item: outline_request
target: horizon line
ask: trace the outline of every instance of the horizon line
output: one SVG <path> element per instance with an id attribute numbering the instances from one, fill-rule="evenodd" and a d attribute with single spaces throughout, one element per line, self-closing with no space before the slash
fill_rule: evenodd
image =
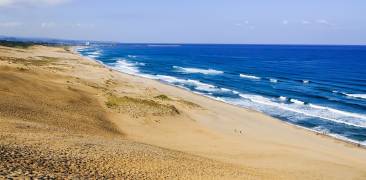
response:
<path id="1" fill-rule="evenodd" d="M 285 46 L 288 45 L 297 46 L 295 45 L 302 46 L 366 46 L 366 44 L 340 44 L 342 43 L 337 44 L 315 43 L 314 44 L 308 43 L 206 43 L 202 42 L 198 43 L 192 42 L 143 42 L 123 42 L 119 41 L 103 40 L 92 40 L 74 39 L 64 38 L 66 39 L 61 38 L 47 37 L 34 37 L 26 36 L 28 37 L 22 36 L 14 36 L 0 35 L 0 40 L 8 40 L 4 38 L 17 38 L 25 40 L 27 39 L 30 40 L 37 40 L 37 39 L 41 41 L 51 40 L 62 41 L 71 41 L 90 42 L 105 43 L 126 44 L 153 44 L 164 45 L 162 44 L 171 45 L 281 45 Z"/>

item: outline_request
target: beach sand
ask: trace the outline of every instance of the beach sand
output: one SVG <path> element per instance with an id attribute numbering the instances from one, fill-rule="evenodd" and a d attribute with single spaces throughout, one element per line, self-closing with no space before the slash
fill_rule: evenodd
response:
<path id="1" fill-rule="evenodd" d="M 13 177 L 77 178 L 158 179 L 366 179 L 366 150 L 361 147 L 293 126 L 258 112 L 237 107 L 189 92 L 185 90 L 148 79 L 125 74 L 111 70 L 92 60 L 81 57 L 68 48 L 58 47 L 33 46 L 28 48 L 12 48 L 0 46 L 0 179 Z"/>

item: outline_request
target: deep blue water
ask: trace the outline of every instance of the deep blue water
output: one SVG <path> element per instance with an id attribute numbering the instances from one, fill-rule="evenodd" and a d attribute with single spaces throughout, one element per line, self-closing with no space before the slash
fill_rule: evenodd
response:
<path id="1" fill-rule="evenodd" d="M 152 45 L 144 44 L 115 44 L 113 45 L 93 45 L 77 49 L 82 55 L 91 57 L 119 71 L 155 79 L 174 85 L 223 101 L 246 108 L 257 110 L 290 123 L 337 137 L 366 144 L 366 46 L 306 46 L 284 45 L 164 45 L 156 44 Z"/>

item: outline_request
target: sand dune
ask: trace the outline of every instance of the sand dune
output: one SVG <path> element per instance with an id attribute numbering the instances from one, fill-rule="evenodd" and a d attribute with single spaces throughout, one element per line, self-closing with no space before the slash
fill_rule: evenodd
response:
<path id="1" fill-rule="evenodd" d="M 0 46 L 0 178 L 13 177 L 84 178 L 167 179 L 366 179 L 366 151 L 362 148 L 294 127 L 262 114 L 215 101 L 186 91 L 151 80 L 124 74 L 111 70 L 91 60 L 83 58 L 66 48 L 37 46 L 25 48 L 12 48 Z"/>

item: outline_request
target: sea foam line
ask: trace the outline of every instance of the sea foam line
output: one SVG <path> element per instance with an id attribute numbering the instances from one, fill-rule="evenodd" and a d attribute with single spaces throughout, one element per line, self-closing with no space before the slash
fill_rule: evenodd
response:
<path id="1" fill-rule="evenodd" d="M 236 92 L 229 89 L 217 87 L 217 86 L 201 82 L 201 81 L 190 79 L 181 79 L 176 77 L 164 75 L 160 75 L 150 76 L 152 75 L 148 76 L 153 79 L 155 79 L 172 84 L 180 86 L 190 86 L 197 90 L 205 92 L 230 92 L 234 93 Z"/>
<path id="2" fill-rule="evenodd" d="M 186 68 L 184 67 L 174 66 L 172 67 L 180 72 L 187 73 L 198 73 L 208 75 L 215 75 L 222 74 L 225 72 L 213 69 L 208 69 L 192 68 Z"/>
<path id="3" fill-rule="evenodd" d="M 119 59 L 114 63 L 112 64 L 112 68 L 119 71 L 129 74 L 136 75 L 138 75 L 140 72 L 137 66 L 139 65 L 142 66 L 146 64 L 142 63 L 136 63 L 130 62 L 124 59 Z"/>
<path id="4" fill-rule="evenodd" d="M 277 83 L 279 81 L 277 79 L 271 78 L 268 80 L 272 83 Z"/>
<path id="5" fill-rule="evenodd" d="M 353 98 L 366 99 L 366 94 L 346 94 L 345 92 L 345 95 Z"/>
<path id="6" fill-rule="evenodd" d="M 279 97 L 280 103 L 273 101 L 270 99 L 262 96 L 249 94 L 239 94 L 239 96 L 252 102 L 268 106 L 276 107 L 281 109 L 310 117 L 313 117 L 322 119 L 327 120 L 338 123 L 345 124 L 352 126 L 366 128 L 366 116 L 360 114 L 343 111 L 328 107 L 312 104 L 306 104 L 299 100 L 294 99 L 290 99 L 290 103 L 284 103 L 282 102 L 289 98 L 283 97 Z"/>
<path id="7" fill-rule="evenodd" d="M 260 80 L 262 78 L 253 75 L 241 74 L 240 73 L 240 77 L 243 78 L 252 79 L 256 80 Z"/>
<path id="8" fill-rule="evenodd" d="M 131 62 L 124 59 L 119 59 L 115 63 L 111 64 L 111 68 L 125 73 L 139 76 L 151 79 L 159 80 L 167 83 L 175 85 L 179 87 L 183 87 L 188 86 L 192 87 L 196 90 L 204 92 L 213 93 L 211 92 L 230 93 L 236 94 L 239 92 L 225 88 L 221 88 L 214 85 L 213 85 L 196 80 L 190 79 L 183 79 L 171 76 L 165 75 L 153 75 L 140 73 L 138 66 L 142 66 L 146 64 L 143 63 Z"/>

